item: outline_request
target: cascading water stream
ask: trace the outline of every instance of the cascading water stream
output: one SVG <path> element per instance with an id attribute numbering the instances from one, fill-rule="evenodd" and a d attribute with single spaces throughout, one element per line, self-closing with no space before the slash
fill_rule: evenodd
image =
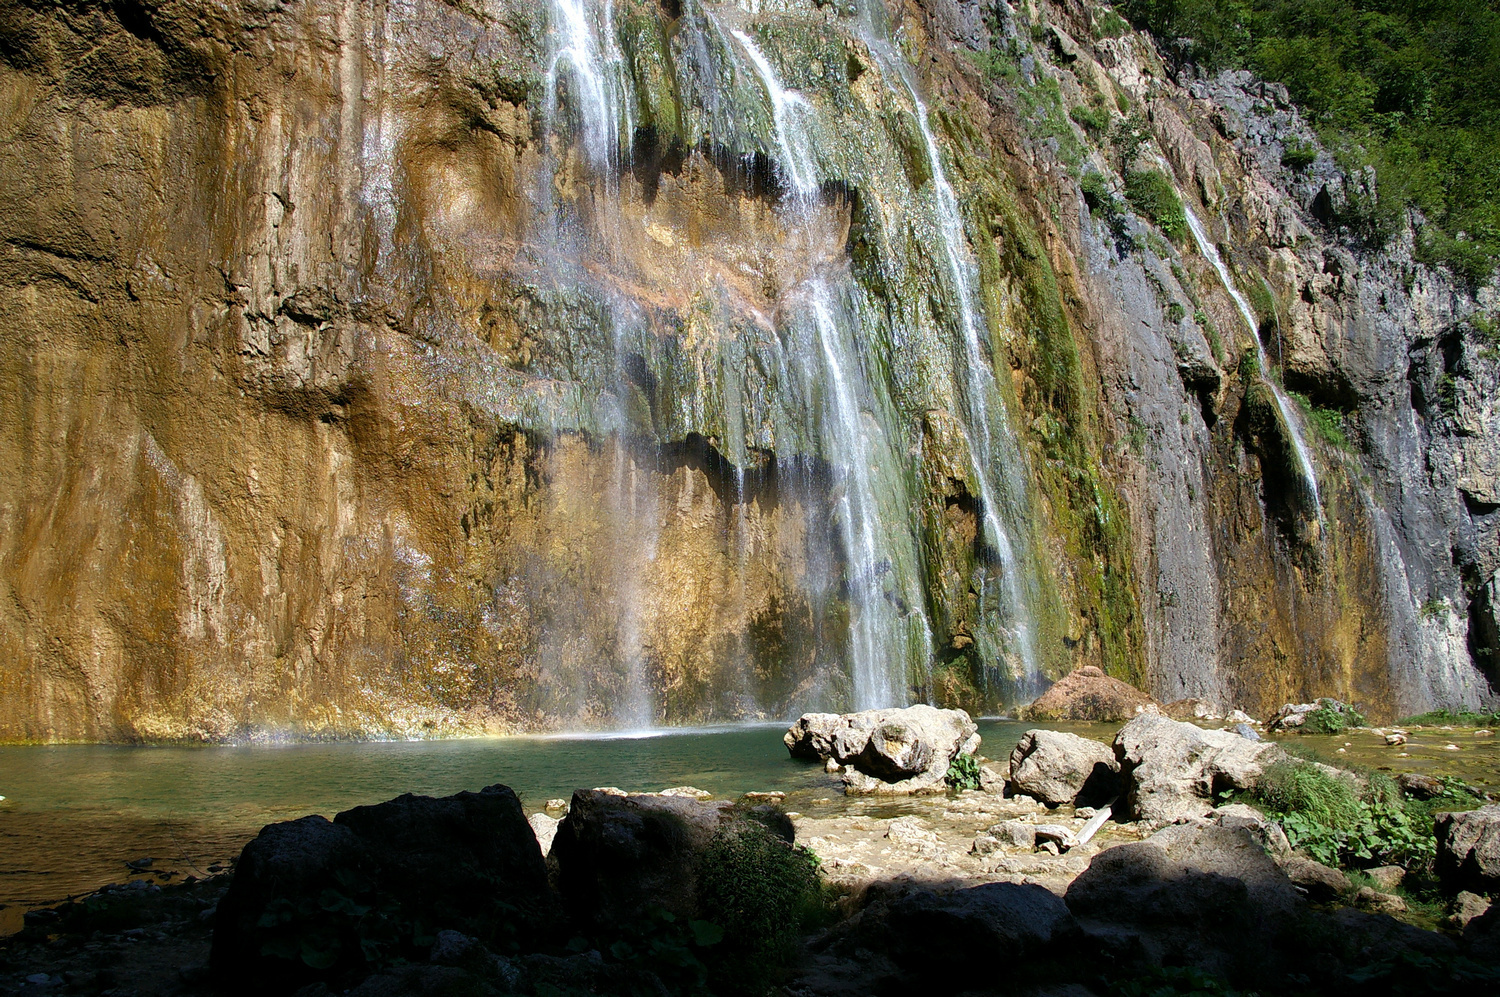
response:
<path id="1" fill-rule="evenodd" d="M 583 145 L 593 166 L 609 169 L 609 176 L 620 161 L 621 135 L 629 136 L 635 131 L 624 71 L 624 61 L 614 34 L 612 0 L 604 0 L 597 16 L 597 28 L 587 0 L 551 0 L 551 22 L 554 45 L 546 76 L 546 115 L 550 130 L 554 130 L 560 109 L 558 83 L 564 68 L 570 73 L 572 103 L 580 121 Z"/>
<path id="2" fill-rule="evenodd" d="M 1186 219 L 1200 253 L 1209 261 L 1246 324 L 1255 343 L 1262 379 L 1270 389 L 1282 418 L 1290 433 L 1307 495 L 1319 520 L 1322 516 L 1320 497 L 1316 474 L 1297 418 L 1282 388 L 1269 374 L 1268 361 L 1258 331 L 1258 324 L 1248 302 L 1235 285 L 1217 249 L 1209 238 L 1201 222 L 1185 200 L 1183 206 Z"/>
<path id="3" fill-rule="evenodd" d="M 847 588 L 852 611 L 849 625 L 854 706 L 861 711 L 906 703 L 908 695 L 908 660 L 916 654 L 925 663 L 931 649 L 931 633 L 920 591 L 897 592 L 906 607 L 898 607 L 886 590 L 885 577 L 891 573 L 895 559 L 889 545 L 889 527 L 878 500 L 874 471 L 889 464 L 888 445 L 875 420 L 867 421 L 860 397 L 870 392 L 859 358 L 859 345 L 865 342 L 858 321 L 835 301 L 836 292 L 823 276 L 813 276 L 804 285 L 817 341 L 816 355 L 808 358 L 818 372 L 822 398 L 819 430 L 827 457 L 842 471 L 842 491 L 838 499 L 839 525 L 847 560 Z M 770 104 L 776 142 L 782 157 L 777 165 L 792 196 L 784 216 L 800 229 L 809 227 L 818 183 L 808 119 L 815 110 L 800 94 L 783 87 L 766 56 L 748 35 L 737 29 L 730 32 L 748 58 Z M 895 586 L 910 588 L 911 573 L 896 572 Z"/>
<path id="4" fill-rule="evenodd" d="M 776 138 L 781 152 L 781 161 L 786 180 L 798 199 L 805 199 L 816 190 L 816 166 L 812 159 L 810 145 L 802 117 L 812 109 L 800 94 L 785 89 L 780 83 L 766 57 L 745 33 L 736 29 L 730 33 L 740 44 L 752 63 L 770 102 Z"/>
<path id="5" fill-rule="evenodd" d="M 864 41 L 889 75 L 899 78 L 913 107 L 931 175 L 937 225 L 942 245 L 942 258 L 953 287 L 964 346 L 963 390 L 969 411 L 964 429 L 978 483 L 985 541 L 999 559 L 1011 649 L 1020 657 L 1024 674 L 1018 677 L 1028 692 L 1042 685 L 1031 619 L 1031 606 L 1015 546 L 1000 516 L 1000 494 L 1014 500 L 1026 496 L 1026 476 L 1003 410 L 992 412 L 987 397 L 993 382 L 993 370 L 985 360 L 971 269 L 961 215 L 954 190 L 948 180 L 926 107 L 905 57 L 875 28 L 878 14 L 867 6 L 864 12 Z M 999 473 L 999 488 L 992 478 Z"/>

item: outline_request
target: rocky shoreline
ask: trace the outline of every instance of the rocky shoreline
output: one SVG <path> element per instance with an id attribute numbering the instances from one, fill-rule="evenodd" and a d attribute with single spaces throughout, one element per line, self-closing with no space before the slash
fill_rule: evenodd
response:
<path id="1" fill-rule="evenodd" d="M 789 751 L 854 771 L 845 791 L 895 801 L 868 781 L 923 786 L 891 812 L 807 815 L 785 810 L 777 792 L 719 801 L 687 786 L 644 795 L 613 789 L 581 790 L 529 818 L 505 786 L 438 799 L 406 795 L 386 804 L 266 826 L 228 875 L 162 888 L 140 882 L 27 916 L 27 929 L 0 944 L 0 986 L 21 994 L 183 994 L 285 992 L 310 997 L 326 994 L 778 993 L 808 997 L 896 992 L 917 985 L 947 993 L 1113 994 L 1132 981 L 1158 981 L 1153 993 L 1226 992 L 1470 992 L 1500 983 L 1500 915 L 1487 901 L 1500 887 L 1500 807 L 1473 798 L 1469 812 L 1438 812 L 1430 860 L 1337 869 L 1294 845 L 1309 840 L 1294 819 L 1245 802 L 1282 772 L 1310 769 L 1335 780 L 1368 777 L 1297 759 L 1276 744 L 1143 712 L 1121 728 L 1112 746 L 1057 731 L 1030 730 L 1002 761 L 983 759 L 966 714 L 925 709 L 804 718 L 787 733 Z M 976 757 L 980 788 L 940 790 L 949 769 L 960 756 Z M 1400 784 L 1412 800 L 1445 784 L 1416 777 Z"/>

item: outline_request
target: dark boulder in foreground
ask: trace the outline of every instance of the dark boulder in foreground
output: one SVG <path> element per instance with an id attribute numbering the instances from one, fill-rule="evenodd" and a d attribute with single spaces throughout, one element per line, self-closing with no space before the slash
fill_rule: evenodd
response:
<path id="1" fill-rule="evenodd" d="M 1468 812 L 1447 812 L 1436 814 L 1435 831 L 1437 842 L 1436 869 L 1445 886 L 1452 894 L 1464 889 L 1481 894 L 1500 894 L 1500 805 L 1493 804 Z"/>
<path id="2" fill-rule="evenodd" d="M 682 917 L 696 916 L 696 864 L 732 813 L 729 802 L 705 802 L 683 797 L 648 795 L 621 795 L 595 790 L 581 790 L 574 792 L 569 811 L 556 830 L 551 852 L 558 864 L 558 886 L 569 911 L 579 923 L 606 926 L 629 924 L 654 907 Z"/>
<path id="3" fill-rule="evenodd" d="M 1152 965 L 1189 965 L 1221 977 L 1254 979 L 1270 968 L 1266 961 L 1286 957 L 1303 903 L 1287 877 L 1247 830 L 1182 824 L 1168 827 L 1144 841 L 1117 846 L 1100 852 L 1067 890 L 1067 905 L 1097 947 L 1116 948 L 1114 958 Z"/>
<path id="4" fill-rule="evenodd" d="M 550 924 L 546 871 L 537 842 L 514 792 L 502 785 L 442 798 L 405 795 L 392 801 L 342 812 L 331 822 L 317 815 L 267 826 L 242 851 L 231 887 L 218 907 L 209 969 L 221 987 L 241 992 L 290 987 L 424 952 L 438 931 L 453 928 L 485 940 L 524 938 L 544 930 Z"/>

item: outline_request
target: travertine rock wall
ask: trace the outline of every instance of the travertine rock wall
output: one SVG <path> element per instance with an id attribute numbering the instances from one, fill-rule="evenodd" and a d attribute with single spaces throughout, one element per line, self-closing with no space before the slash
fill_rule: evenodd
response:
<path id="1" fill-rule="evenodd" d="M 835 525 L 844 478 L 816 431 L 817 379 L 775 367 L 789 291 L 823 269 L 846 270 L 878 336 L 866 418 L 908 462 L 881 471 L 881 501 L 913 511 L 889 542 L 888 578 L 919 578 L 934 666 L 911 677 L 908 694 L 981 709 L 1015 695 L 1014 663 L 979 660 L 996 567 L 982 546 L 956 373 L 931 232 L 919 220 L 930 189 L 915 123 L 862 43 L 856 6 L 768 2 L 754 18 L 830 126 L 818 143 L 824 189 L 798 229 L 778 209 L 773 125 L 752 82 L 686 92 L 672 43 L 701 4 L 618 3 L 639 104 L 628 157 L 603 174 L 546 122 L 546 11 L 519 2 L 0 2 L 0 739 L 228 738 L 259 732 L 395 735 L 758 716 L 838 703 L 849 694 L 848 553 Z M 933 0 L 888 5 L 929 100 L 977 262 L 991 350 L 1030 483 L 1022 535 L 1043 676 L 1093 662 L 1168 699 L 1190 694 L 1256 710 L 1323 693 L 1364 702 L 1378 715 L 1487 700 L 1500 608 L 1495 354 L 1468 316 L 1492 304 L 1417 266 L 1400 242 L 1379 255 L 1354 250 L 1317 213 L 1352 183 L 1323 159 L 1304 176 L 1280 167 L 1280 142 L 1302 126 L 1277 93 L 1244 79 L 1193 80 L 1163 66 L 1141 37 L 1098 38 L 1091 4 L 1025 6 Z M 1142 121 L 1249 291 L 1263 280 L 1276 314 L 1268 349 L 1289 387 L 1347 413 L 1352 449 L 1316 442 L 1323 508 L 1307 509 L 1289 483 L 1286 429 L 1241 361 L 1255 346 L 1205 260 L 1129 215 L 1118 231 L 1087 208 L 1076 180 L 1090 169 L 1117 171 L 1111 152 L 1064 116 L 1050 135 L 1015 94 L 1049 90 L 1065 108 L 1100 98 Z M 1019 76 L 983 72 L 1001 42 Z M 1072 164 L 1060 128 L 1083 150 Z"/>

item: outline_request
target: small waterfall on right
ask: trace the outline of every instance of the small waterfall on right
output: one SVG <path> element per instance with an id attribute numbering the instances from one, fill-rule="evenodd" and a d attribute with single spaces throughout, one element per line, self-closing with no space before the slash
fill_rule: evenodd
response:
<path id="1" fill-rule="evenodd" d="M 1259 334 L 1258 324 L 1246 299 L 1235 285 L 1220 255 L 1190 205 L 1184 200 L 1183 206 L 1187 222 L 1199 251 L 1211 264 L 1224 287 L 1234 302 L 1255 343 L 1262 379 L 1271 391 L 1283 421 L 1288 428 L 1297 458 L 1303 486 L 1320 522 L 1322 511 L 1317 478 L 1297 415 L 1281 387 L 1269 372 L 1268 361 Z"/>

